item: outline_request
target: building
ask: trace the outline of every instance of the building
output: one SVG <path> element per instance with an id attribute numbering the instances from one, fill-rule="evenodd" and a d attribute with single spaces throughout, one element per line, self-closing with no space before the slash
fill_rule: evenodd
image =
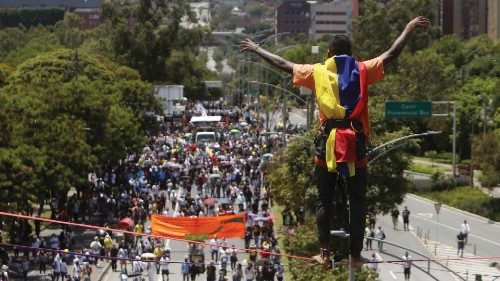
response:
<path id="1" fill-rule="evenodd" d="M 304 34 L 309 34 L 311 24 L 310 9 L 310 4 L 305 1 L 293 0 L 289 1 L 285 1 L 280 4 L 277 9 L 277 14 L 276 25 L 277 33 L 282 33 L 287 32 L 293 35 Z"/>
<path id="2" fill-rule="evenodd" d="M 488 0 L 488 20 L 487 24 L 488 30 L 488 36 L 493 40 L 498 40 L 500 37 L 500 2 L 497 0 Z"/>
<path id="3" fill-rule="evenodd" d="M 495 2 L 498 6 L 498 0 L 489 1 L 487 0 L 442 0 L 442 28 L 443 34 L 454 34 L 464 39 L 479 35 L 488 33 L 488 4 Z"/>
<path id="4" fill-rule="evenodd" d="M 101 8 L 101 0 L 0 0 L 0 8 L 29 9 L 41 9 L 58 8 L 73 12 L 81 17 L 83 21 L 81 28 L 84 29 L 91 29 L 101 24 L 102 20 L 100 6 Z"/>
<path id="5" fill-rule="evenodd" d="M 341 34 L 350 35 L 350 28 L 353 18 L 357 17 L 359 13 L 359 0 L 336 0 L 306 1 L 292 1 L 284 2 L 278 7 L 277 22 L 278 33 L 282 32 L 299 33 L 304 33 L 309 35 L 313 39 L 317 39 L 327 34 L 332 35 Z"/>
<path id="6" fill-rule="evenodd" d="M 326 34 L 334 35 L 341 34 L 349 35 L 350 28 L 353 16 L 353 7 L 352 0 L 337 0 L 326 2 L 311 5 L 311 13 L 312 17 L 310 35 L 312 39 L 317 39 Z"/>
<path id="7" fill-rule="evenodd" d="M 184 109 L 180 105 L 184 99 L 184 85 L 154 85 L 155 93 L 156 97 L 157 96 L 161 103 L 163 107 L 163 112 L 164 116 L 177 116 L 181 114 L 179 111 Z"/>
<path id="8" fill-rule="evenodd" d="M 99 9 L 101 6 L 101 0 L 0 0 L 0 8 L 61 8 L 70 11 L 77 9 Z"/>
<path id="9" fill-rule="evenodd" d="M 211 18 L 211 13 L 210 6 L 209 2 L 192 2 L 194 3 L 190 3 L 190 8 L 195 14 L 197 21 L 198 22 L 189 22 L 185 16 L 182 20 L 181 25 L 181 26 L 185 28 L 204 27 L 208 27 L 210 26 Z"/>
<path id="10" fill-rule="evenodd" d="M 268 7 L 275 8 L 277 8 L 279 5 L 281 1 L 282 0 L 244 0 L 244 2 L 243 4 L 245 8 L 249 7 L 249 6 L 257 4 L 260 5 L 264 5 Z"/>

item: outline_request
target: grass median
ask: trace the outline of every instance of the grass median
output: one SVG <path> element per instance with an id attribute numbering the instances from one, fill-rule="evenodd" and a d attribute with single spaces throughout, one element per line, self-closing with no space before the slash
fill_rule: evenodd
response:
<path id="1" fill-rule="evenodd" d="M 487 218 L 494 221 L 500 222 L 500 198 L 494 198 L 486 194 L 481 190 L 477 188 L 472 188 L 468 186 L 462 186 L 454 188 L 440 191 L 418 191 L 416 194 L 434 201 L 441 202 L 449 206 L 476 214 Z"/>

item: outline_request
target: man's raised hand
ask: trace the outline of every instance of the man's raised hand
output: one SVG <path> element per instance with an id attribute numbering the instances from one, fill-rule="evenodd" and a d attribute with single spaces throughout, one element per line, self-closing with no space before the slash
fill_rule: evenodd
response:
<path id="1" fill-rule="evenodd" d="M 420 16 L 419 16 L 415 18 L 406 25 L 412 29 L 413 29 L 416 27 L 426 27 L 430 25 L 430 21 L 426 17 Z"/>
<path id="2" fill-rule="evenodd" d="M 255 52 L 256 49 L 259 48 L 259 45 L 255 43 L 248 38 L 246 38 L 240 42 L 240 52 L 248 51 Z"/>

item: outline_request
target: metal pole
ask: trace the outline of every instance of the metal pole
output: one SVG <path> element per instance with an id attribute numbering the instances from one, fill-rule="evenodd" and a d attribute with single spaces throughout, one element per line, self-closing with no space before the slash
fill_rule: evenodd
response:
<path id="1" fill-rule="evenodd" d="M 452 101 L 453 109 L 453 139 L 452 150 L 453 150 L 452 161 L 453 175 L 455 178 L 456 158 L 456 105 L 455 101 Z"/>
<path id="2" fill-rule="evenodd" d="M 283 145 L 286 146 L 286 116 L 287 112 L 286 103 L 286 94 L 287 93 L 283 92 L 283 104 L 282 113 L 283 131 Z M 285 83 L 284 79 L 283 78 L 282 84 L 284 87 Z"/>
<path id="3" fill-rule="evenodd" d="M 352 265 L 352 256 L 350 253 L 349 258 L 349 281 L 355 281 L 355 271 Z"/>
<path id="4" fill-rule="evenodd" d="M 436 230 L 437 236 L 436 241 L 434 254 L 436 255 L 437 253 L 437 246 L 439 242 L 439 214 L 437 214 L 436 217 L 437 222 L 436 225 Z"/>
<path id="5" fill-rule="evenodd" d="M 474 186 L 474 176 L 473 157 L 473 142 L 474 136 L 475 118 L 476 114 L 473 115 L 472 124 L 471 135 L 470 142 L 470 146 L 471 150 L 470 155 L 470 165 L 470 185 L 472 189 Z"/>

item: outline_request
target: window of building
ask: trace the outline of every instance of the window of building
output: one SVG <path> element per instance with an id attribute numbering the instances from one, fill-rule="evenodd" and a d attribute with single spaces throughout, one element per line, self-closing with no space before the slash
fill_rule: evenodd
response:
<path id="1" fill-rule="evenodd" d="M 316 15 L 344 15 L 348 14 L 346 12 L 342 12 L 328 11 L 318 11 L 317 10 Z"/>
<path id="2" fill-rule="evenodd" d="M 347 32 L 344 30 L 317 30 L 316 33 L 321 33 L 336 34 L 344 34 Z"/>
<path id="3" fill-rule="evenodd" d="M 318 20 L 317 19 L 316 24 L 346 24 L 346 21 L 334 21 L 322 20 Z"/>

